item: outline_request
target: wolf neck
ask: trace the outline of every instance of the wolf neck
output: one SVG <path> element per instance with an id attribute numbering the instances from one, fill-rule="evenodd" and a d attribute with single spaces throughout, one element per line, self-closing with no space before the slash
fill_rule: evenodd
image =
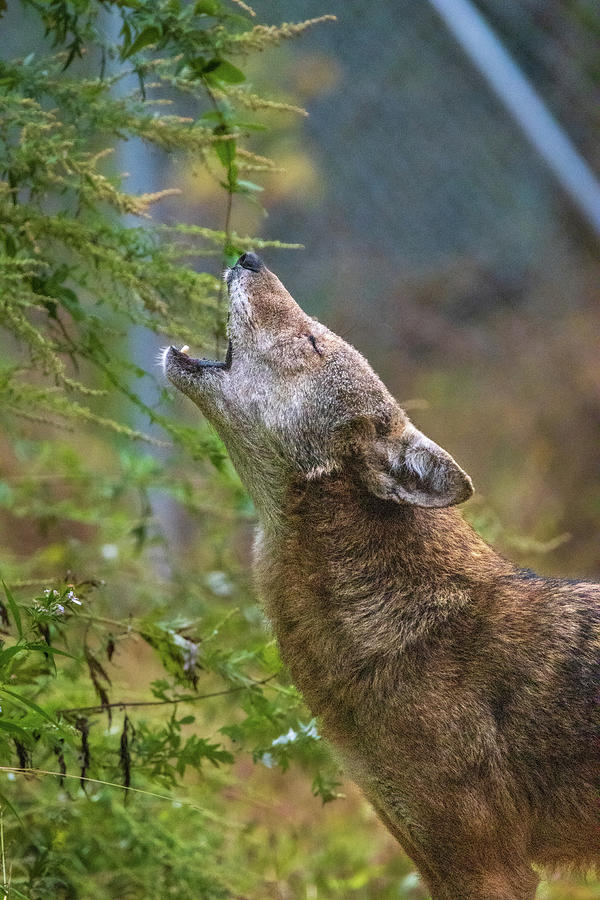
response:
<path id="1" fill-rule="evenodd" d="M 256 509 L 261 526 L 270 533 L 279 533 L 282 527 L 285 502 L 286 486 L 289 482 L 289 474 L 275 453 L 262 452 L 257 463 L 257 450 L 251 443 L 239 441 L 230 444 L 226 441 L 230 457 L 237 472 Z"/>
<path id="2" fill-rule="evenodd" d="M 515 571 L 474 533 L 455 509 L 428 510 L 379 501 L 346 480 L 329 477 L 291 492 L 276 532 L 265 529 L 257 558 L 259 586 L 278 635 L 285 659 L 287 644 L 292 657 L 297 656 L 293 641 L 301 640 L 307 649 L 321 628 L 338 636 L 338 652 L 356 654 L 356 660 L 401 651 L 438 631 L 491 585 L 496 577 Z"/>
<path id="3" fill-rule="evenodd" d="M 366 576 L 388 574 L 396 580 L 407 580 L 416 584 L 422 581 L 436 581 L 449 577 L 459 577 L 480 583 L 499 574 L 509 574 L 515 568 L 503 559 L 473 531 L 456 508 L 428 509 L 380 500 L 344 476 L 331 475 L 315 482 L 302 485 L 289 493 L 282 518 L 282 526 L 288 535 L 296 533 L 316 563 L 338 560 L 342 570 Z"/>

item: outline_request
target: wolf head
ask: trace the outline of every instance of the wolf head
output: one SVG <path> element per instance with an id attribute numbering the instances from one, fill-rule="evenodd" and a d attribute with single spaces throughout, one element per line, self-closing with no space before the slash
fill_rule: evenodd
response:
<path id="1" fill-rule="evenodd" d="M 270 516 L 286 488 L 298 480 L 318 479 L 335 472 L 344 472 L 381 500 L 427 507 L 443 507 L 459 503 L 472 496 L 472 482 L 448 453 L 416 429 L 367 362 L 353 346 L 304 313 L 274 273 L 253 253 L 244 253 L 225 274 L 230 300 L 228 353 L 225 362 L 193 359 L 172 346 L 164 353 L 164 372 L 175 386 L 193 400 L 220 434 L 242 479 L 260 511 Z"/>

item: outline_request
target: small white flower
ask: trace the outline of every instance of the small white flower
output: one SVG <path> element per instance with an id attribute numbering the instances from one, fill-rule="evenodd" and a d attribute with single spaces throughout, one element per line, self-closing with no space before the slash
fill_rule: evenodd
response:
<path id="1" fill-rule="evenodd" d="M 185 672 L 189 673 L 193 672 L 196 666 L 198 655 L 198 645 L 192 644 L 184 653 L 184 664 L 183 668 Z"/>
<path id="2" fill-rule="evenodd" d="M 173 642 L 181 649 L 183 658 L 183 668 L 184 672 L 189 673 L 193 672 L 197 662 L 199 649 L 195 643 L 175 632 L 171 632 Z"/>
<path id="3" fill-rule="evenodd" d="M 211 591 L 219 597 L 223 597 L 230 596 L 233 591 L 234 587 L 226 572 L 216 570 L 211 572 L 206 575 L 206 582 Z"/>
<path id="4" fill-rule="evenodd" d="M 82 603 L 76 596 L 73 591 L 74 590 L 70 590 L 67 594 L 67 600 L 78 605 L 82 605 Z"/>
<path id="5" fill-rule="evenodd" d="M 282 735 L 272 741 L 272 746 L 277 746 L 286 745 L 292 743 L 296 740 L 298 736 L 297 732 L 290 728 L 287 734 Z"/>
<path id="6" fill-rule="evenodd" d="M 119 554 L 119 548 L 114 544 L 103 544 L 100 552 L 104 559 L 109 560 L 114 560 L 118 558 Z"/>
<path id="7" fill-rule="evenodd" d="M 43 614 L 50 615 L 54 612 L 54 608 L 48 608 L 37 601 L 35 601 L 34 606 L 36 610 Z"/>
<path id="8" fill-rule="evenodd" d="M 321 739 L 315 723 L 313 719 L 310 722 L 305 725 L 301 725 L 301 729 L 304 734 L 308 737 L 318 740 Z"/>
<path id="9" fill-rule="evenodd" d="M 59 614 L 63 615 L 65 611 L 65 607 L 61 604 L 56 604 L 54 611 Z"/>

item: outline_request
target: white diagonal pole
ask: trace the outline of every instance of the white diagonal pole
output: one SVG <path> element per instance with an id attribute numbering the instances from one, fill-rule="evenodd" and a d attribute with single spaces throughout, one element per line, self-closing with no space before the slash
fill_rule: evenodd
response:
<path id="1" fill-rule="evenodd" d="M 545 161 L 565 191 L 596 233 L 600 237 L 600 182 L 534 88 L 514 61 L 481 14 L 470 0 L 429 0 L 465 52 L 518 123 L 528 139 Z"/>

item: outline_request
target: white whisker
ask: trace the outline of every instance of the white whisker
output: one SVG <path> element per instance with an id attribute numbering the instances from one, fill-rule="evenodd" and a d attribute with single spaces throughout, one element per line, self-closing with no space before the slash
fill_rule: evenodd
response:
<path id="1" fill-rule="evenodd" d="M 156 364 L 160 366 L 164 373 L 166 366 L 166 358 L 168 353 L 170 349 L 170 346 L 165 346 L 159 350 L 156 356 Z"/>

